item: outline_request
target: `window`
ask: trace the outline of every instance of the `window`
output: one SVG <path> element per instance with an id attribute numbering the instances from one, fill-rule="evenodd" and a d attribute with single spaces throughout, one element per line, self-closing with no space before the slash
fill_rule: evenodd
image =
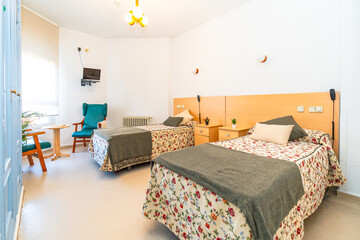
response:
<path id="1" fill-rule="evenodd" d="M 49 115 L 54 115 L 58 114 L 58 59 L 59 37 L 59 28 L 53 24 L 40 17 L 29 10 L 23 8 L 22 11 L 22 92 L 23 96 L 22 101 L 22 105 L 23 111 L 37 111 Z"/>

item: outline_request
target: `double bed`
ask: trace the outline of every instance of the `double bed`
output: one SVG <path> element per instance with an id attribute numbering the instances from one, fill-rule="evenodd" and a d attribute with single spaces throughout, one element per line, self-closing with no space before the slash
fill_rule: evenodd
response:
<path id="1" fill-rule="evenodd" d="M 346 180 L 342 173 L 336 156 L 333 150 L 329 135 L 320 131 L 306 130 L 307 136 L 293 141 L 289 141 L 286 145 L 281 145 L 263 141 L 255 140 L 250 137 L 252 128 L 246 136 L 226 141 L 211 143 L 206 149 L 217 146 L 222 151 L 229 151 L 252 155 L 256 158 L 263 157 L 267 159 L 282 160 L 295 165 L 299 175 L 297 187 L 301 186 L 302 191 L 298 198 L 294 198 L 294 203 L 290 209 L 283 209 L 283 204 L 270 199 L 264 203 L 268 209 L 279 209 L 285 211 L 279 222 L 269 220 L 269 216 L 257 219 L 257 221 L 250 219 L 252 212 L 247 210 L 224 196 L 231 198 L 231 188 L 229 194 L 225 195 L 220 187 L 228 188 L 225 181 L 216 187 L 219 182 L 210 182 L 205 173 L 197 172 L 195 168 L 192 175 L 191 169 L 184 170 L 182 164 L 174 162 L 170 165 L 167 160 L 181 155 L 181 151 L 189 156 L 199 148 L 188 149 L 162 155 L 156 160 L 152 169 L 142 214 L 149 219 L 155 220 L 165 225 L 181 239 L 302 239 L 304 235 L 304 220 L 312 214 L 318 208 L 322 201 L 327 187 L 343 185 Z M 295 185 L 289 185 L 295 176 L 278 175 L 271 176 L 271 169 L 267 176 L 278 182 L 278 186 L 283 187 L 291 194 Z M 277 224 L 270 233 L 272 237 L 264 237 L 258 224 L 270 224 Z M 210 167 L 222 169 L 224 154 L 213 157 L 220 163 Z M 257 169 L 241 169 L 242 173 L 253 172 Z M 277 190 L 269 188 L 271 192 Z M 260 190 L 257 194 L 264 194 Z M 236 183 L 241 186 L 242 182 Z M 288 196 L 284 194 L 283 199 Z"/>
<path id="2" fill-rule="evenodd" d="M 194 145 L 194 130 L 193 126 L 196 122 L 189 122 L 187 125 L 175 127 L 167 126 L 163 124 L 156 124 L 145 126 L 140 126 L 128 128 L 108 129 L 95 130 L 89 144 L 89 151 L 94 160 L 100 165 L 100 170 L 112 172 L 138 164 L 149 162 L 161 154 L 189 147 Z M 111 141 L 117 137 L 119 141 Z M 138 138 L 134 139 L 137 134 Z M 123 157 L 118 156 L 123 154 Z M 116 149 L 120 147 L 122 149 Z M 122 139 L 118 138 L 123 137 Z"/>

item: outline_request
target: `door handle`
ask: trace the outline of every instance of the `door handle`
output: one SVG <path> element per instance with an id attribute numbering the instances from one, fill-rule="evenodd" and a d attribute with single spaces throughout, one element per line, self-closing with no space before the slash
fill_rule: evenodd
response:
<path id="1" fill-rule="evenodd" d="M 11 90 L 12 95 L 13 94 L 17 94 L 17 91 L 15 90 Z"/>
<path id="2" fill-rule="evenodd" d="M 15 94 L 20 97 L 22 95 L 19 93 Z"/>

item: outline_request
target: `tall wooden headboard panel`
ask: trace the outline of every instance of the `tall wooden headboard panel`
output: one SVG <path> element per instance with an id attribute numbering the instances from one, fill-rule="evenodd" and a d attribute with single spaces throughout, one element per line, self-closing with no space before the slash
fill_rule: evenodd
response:
<path id="1" fill-rule="evenodd" d="M 250 127 L 254 126 L 258 122 L 269 120 L 273 118 L 292 115 L 302 128 L 320 130 L 331 135 L 332 131 L 332 123 L 333 105 L 328 92 L 323 92 L 321 93 L 310 93 L 288 94 L 260 95 L 228 96 L 226 98 L 226 124 L 230 126 L 232 118 L 236 118 L 239 126 Z M 339 100 L 340 94 L 336 91 L 335 112 L 335 135 L 334 150 L 338 156 L 339 142 Z M 323 106 L 323 113 L 309 113 L 309 106 Z M 301 113 L 297 112 L 297 106 L 304 106 L 305 112 Z"/>
<path id="2" fill-rule="evenodd" d="M 201 97 L 201 110 L 202 118 L 209 117 L 211 123 L 216 123 L 226 125 L 231 125 L 231 119 L 236 118 L 238 127 L 252 127 L 258 122 L 265 121 L 274 118 L 290 115 L 292 115 L 295 119 L 303 128 L 320 130 L 331 135 L 332 131 L 332 103 L 328 92 L 322 92 L 320 93 L 279 94 L 265 95 L 223 96 L 207 97 Z M 175 115 L 189 108 L 191 114 L 194 116 L 194 120 L 199 121 L 199 112 L 197 98 L 194 97 L 190 98 L 174 98 L 174 115 Z M 339 142 L 339 103 L 340 93 L 336 91 L 335 112 L 335 134 L 334 151 L 338 156 Z M 323 106 L 323 113 L 309 113 L 309 106 Z M 305 112 L 301 113 L 297 112 L 297 106 L 304 106 Z"/>
<path id="3" fill-rule="evenodd" d="M 210 123 L 214 123 L 221 124 L 225 125 L 225 96 L 214 96 L 210 97 L 201 97 L 200 102 L 201 115 L 203 124 L 203 118 L 207 117 L 210 119 Z M 194 116 L 194 121 L 199 121 L 199 107 L 198 102 L 196 97 L 191 98 L 174 98 L 174 115 L 178 114 L 187 109 L 189 109 L 191 114 Z M 184 108 L 181 107 L 184 105 Z M 180 106 L 180 108 L 177 107 Z"/>

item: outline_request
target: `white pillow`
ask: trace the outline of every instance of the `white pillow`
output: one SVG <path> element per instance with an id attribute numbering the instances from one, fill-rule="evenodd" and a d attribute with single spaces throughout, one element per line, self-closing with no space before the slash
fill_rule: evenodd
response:
<path id="1" fill-rule="evenodd" d="M 257 123 L 254 129 L 254 131 L 249 137 L 256 140 L 266 141 L 269 142 L 282 145 L 286 145 L 287 144 L 294 125 L 276 125 Z"/>
<path id="2" fill-rule="evenodd" d="M 189 110 L 188 109 L 184 111 L 179 114 L 178 114 L 174 117 L 183 117 L 183 118 L 182 122 L 178 125 L 185 125 L 192 120 L 193 120 L 194 117 L 190 114 Z"/>

